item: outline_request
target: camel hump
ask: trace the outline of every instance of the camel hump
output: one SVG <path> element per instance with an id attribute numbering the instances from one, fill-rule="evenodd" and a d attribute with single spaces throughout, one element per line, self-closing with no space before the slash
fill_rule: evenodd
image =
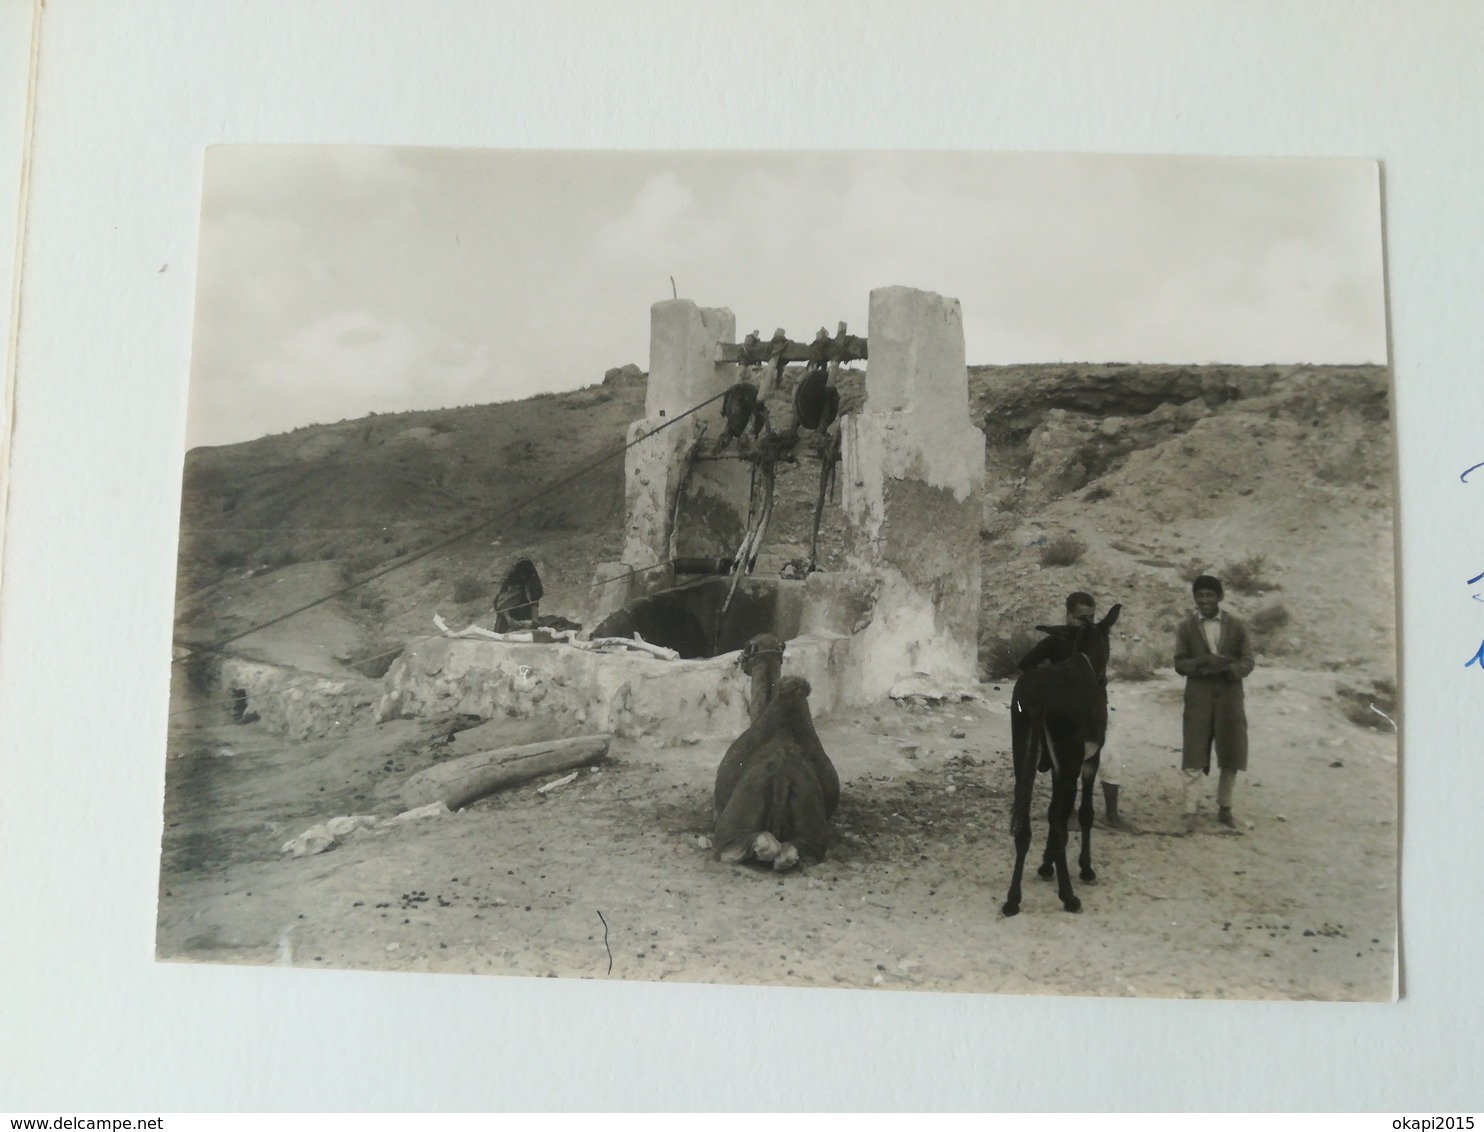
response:
<path id="1" fill-rule="evenodd" d="M 807 699 L 812 691 L 812 687 L 807 679 L 801 676 L 793 675 L 782 678 L 778 683 L 776 695 L 779 699 L 785 696 L 796 696 Z"/>

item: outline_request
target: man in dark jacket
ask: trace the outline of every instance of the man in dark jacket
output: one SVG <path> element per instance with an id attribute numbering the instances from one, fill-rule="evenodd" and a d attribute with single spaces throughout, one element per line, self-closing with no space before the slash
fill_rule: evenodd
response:
<path id="1" fill-rule="evenodd" d="M 1235 829 L 1232 801 L 1236 772 L 1247 769 L 1248 748 L 1243 683 L 1254 667 L 1255 660 L 1245 627 L 1239 619 L 1219 608 L 1225 592 L 1219 579 L 1206 574 L 1194 579 L 1192 590 L 1197 609 L 1177 628 L 1174 667 L 1186 679 L 1183 719 L 1184 814 L 1194 816 L 1200 799 L 1194 790 L 1202 775 L 1209 775 L 1213 743 L 1220 772 L 1217 792 L 1218 818 L 1222 824 Z"/>
<path id="2" fill-rule="evenodd" d="M 1071 656 L 1075 630 L 1094 621 L 1096 614 L 1096 601 L 1090 594 L 1079 591 L 1068 595 L 1065 601 L 1065 631 L 1049 633 L 1018 662 L 1021 673 L 1045 664 L 1056 663 Z M 1121 772 L 1121 762 L 1116 745 L 1110 741 L 1115 707 L 1109 698 L 1108 734 L 1101 751 L 1099 770 L 1105 804 L 1105 817 L 1109 827 L 1126 831 L 1130 826 L 1119 816 L 1119 795 Z"/>

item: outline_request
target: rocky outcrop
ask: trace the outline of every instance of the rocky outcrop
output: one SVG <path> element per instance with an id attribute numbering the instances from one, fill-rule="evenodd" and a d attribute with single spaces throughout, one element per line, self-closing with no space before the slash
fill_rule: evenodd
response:
<path id="1" fill-rule="evenodd" d="M 1371 427 L 1389 419 L 1389 372 L 1382 367 L 1324 367 L 1028 366 L 1024 367 L 977 367 L 971 374 L 972 413 L 984 424 L 991 495 L 999 506 L 1034 507 L 1072 493 L 1128 465 L 1131 479 L 1142 479 L 1145 465 L 1174 454 L 1182 471 L 1199 470 L 1198 451 L 1222 447 L 1221 435 L 1232 431 L 1243 451 L 1256 452 L 1251 440 L 1294 432 L 1300 446 L 1317 432 L 1324 434 L 1312 460 L 1300 456 L 1322 478 L 1344 477 L 1357 464 L 1389 463 L 1389 455 L 1367 440 L 1380 437 L 1384 449 L 1388 432 Z M 1216 419 L 1229 419 L 1229 423 L 1166 451 L 1166 443 Z M 1350 435 L 1337 447 L 1332 433 L 1348 425 Z M 1223 463 L 1220 453 L 1204 463 Z"/>

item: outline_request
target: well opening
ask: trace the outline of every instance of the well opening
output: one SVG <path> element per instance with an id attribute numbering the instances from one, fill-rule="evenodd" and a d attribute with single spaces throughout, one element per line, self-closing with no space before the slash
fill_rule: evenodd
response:
<path id="1" fill-rule="evenodd" d="M 641 597 L 608 616 L 592 632 L 593 638 L 641 636 L 646 642 L 676 650 L 682 660 L 704 659 L 736 651 L 758 633 L 771 633 L 786 641 L 799 635 L 803 609 L 803 582 L 751 578 L 735 579 L 728 577 L 708 577 Z"/>

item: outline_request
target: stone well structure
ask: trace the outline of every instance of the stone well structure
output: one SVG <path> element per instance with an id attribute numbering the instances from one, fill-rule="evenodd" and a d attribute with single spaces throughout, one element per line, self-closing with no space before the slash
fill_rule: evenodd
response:
<path id="1" fill-rule="evenodd" d="M 865 408 L 842 419 L 842 498 L 849 529 L 848 572 L 773 585 L 803 587 L 803 609 L 797 639 L 828 650 L 830 690 L 816 689 L 816 703 L 860 704 L 883 698 L 900 680 L 918 674 L 943 687 L 975 684 L 981 573 L 978 546 L 984 479 L 984 435 L 970 422 L 962 316 L 959 301 L 912 288 L 890 287 L 871 292 Z M 666 428 L 666 422 L 722 392 L 738 379 L 737 365 L 723 360 L 723 346 L 735 343 L 735 318 L 728 310 L 700 308 L 686 299 L 655 303 L 651 315 L 651 364 L 645 419 L 632 425 L 626 470 L 627 510 L 623 561 L 598 567 L 597 617 L 675 584 L 671 569 L 646 569 L 682 557 L 729 557 L 740 543 L 746 518 L 750 471 L 743 461 L 707 461 L 686 469 L 685 456 L 706 427 L 715 435 L 719 409 L 710 407 Z M 684 522 L 677 523 L 677 495 L 685 483 Z"/>
<path id="2" fill-rule="evenodd" d="M 602 618 L 653 639 L 652 627 L 681 625 L 710 648 L 684 650 L 680 660 L 589 651 L 565 645 L 441 637 L 413 643 L 381 680 L 316 676 L 240 659 L 226 665 L 220 677 L 272 726 L 303 739 L 332 734 L 354 723 L 459 711 L 494 718 L 547 716 L 567 727 L 663 741 L 736 734 L 746 727 L 747 680 L 727 652 L 753 632 L 769 630 L 788 640 L 784 671 L 810 679 L 815 714 L 878 701 L 900 685 L 949 691 L 975 685 L 981 573 L 978 544 L 984 480 L 984 435 L 970 422 L 961 310 L 957 300 L 904 287 L 872 291 L 866 348 L 850 356 L 867 355 L 864 408 L 841 419 L 841 497 L 847 524 L 847 569 L 791 581 L 759 575 L 737 581 L 716 574 L 675 586 L 674 559 L 732 557 L 745 534 L 752 468 L 744 460 L 714 459 L 687 464 L 699 436 L 720 434 L 719 404 L 689 413 L 739 380 L 732 312 L 675 300 L 654 304 L 651 316 L 651 365 L 644 419 L 631 425 L 627 455 L 624 560 L 598 566 L 591 630 Z"/>

